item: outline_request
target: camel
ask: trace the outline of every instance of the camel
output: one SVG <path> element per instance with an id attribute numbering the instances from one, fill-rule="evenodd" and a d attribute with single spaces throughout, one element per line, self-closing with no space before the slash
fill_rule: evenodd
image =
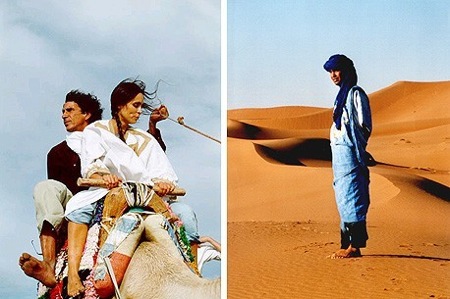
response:
<path id="1" fill-rule="evenodd" d="M 184 298 L 207 299 L 220 298 L 220 278 L 212 280 L 201 278 L 195 274 L 187 267 L 172 240 L 165 230 L 161 227 L 162 215 L 148 215 L 144 222 L 144 241 L 138 247 L 133 256 L 126 272 L 120 288 L 121 297 L 129 299 L 141 299 L 156 298 L 160 299 L 171 298 Z"/>
<path id="2" fill-rule="evenodd" d="M 152 214 L 146 216 L 140 227 L 136 230 L 142 232 L 141 240 L 132 258 L 122 281 L 120 289 L 121 299 L 157 298 L 184 298 L 209 299 L 220 298 L 220 278 L 212 280 L 201 278 L 190 269 L 184 261 L 184 259 L 168 233 L 161 224 L 165 219 L 163 215 L 159 214 Z M 61 289 L 62 285 L 58 286 L 53 289 L 48 289 L 40 283 L 38 285 L 38 298 L 61 298 Z M 57 264 L 62 264 L 67 258 L 67 254 L 62 251 L 58 254 L 57 260 Z M 92 277 L 91 280 L 91 286 L 88 298 L 99 298 L 92 286 Z M 136 241 L 125 239 L 122 243 L 125 247 L 132 243 Z"/>

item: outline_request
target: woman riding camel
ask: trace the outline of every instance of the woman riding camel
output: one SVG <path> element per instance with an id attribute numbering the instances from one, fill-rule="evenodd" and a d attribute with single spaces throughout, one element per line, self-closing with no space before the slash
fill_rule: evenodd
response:
<path id="1" fill-rule="evenodd" d="M 157 92 L 150 93 L 145 90 L 145 83 L 139 80 L 126 79 L 116 86 L 111 95 L 111 109 L 112 119 L 99 121 L 87 126 L 83 134 L 83 145 L 81 159 L 82 169 L 81 173 L 84 178 L 102 179 L 108 188 L 93 188 L 79 193 L 69 201 L 66 211 L 66 217 L 69 221 L 68 232 L 68 274 L 67 295 L 75 298 L 83 293 L 85 289 L 78 274 L 89 225 L 93 217 L 97 201 L 105 196 L 109 190 L 118 186 L 123 182 L 132 181 L 158 187 L 158 195 L 162 197 L 174 190 L 178 179 L 167 157 L 155 138 L 147 132 L 131 126 L 138 121 L 143 111 L 149 112 L 154 109 L 145 100 L 154 100 Z M 198 233 L 186 231 L 188 238 L 192 241 L 198 238 Z M 189 206 L 185 205 L 186 210 L 191 210 Z M 182 218 L 181 221 L 190 221 Z"/>

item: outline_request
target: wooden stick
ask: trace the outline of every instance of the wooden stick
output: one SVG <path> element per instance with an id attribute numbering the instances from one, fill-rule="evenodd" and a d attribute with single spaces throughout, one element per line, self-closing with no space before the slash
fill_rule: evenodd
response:
<path id="1" fill-rule="evenodd" d="M 221 141 L 213 137 L 198 130 L 185 124 L 184 121 L 184 117 L 180 116 L 181 117 L 178 117 L 177 121 L 169 117 L 166 118 L 185 127 L 197 133 L 214 141 L 220 144 L 221 144 Z"/>
<path id="2" fill-rule="evenodd" d="M 77 183 L 78 186 L 83 187 L 99 187 L 106 188 L 106 186 L 105 182 L 101 179 L 94 179 L 78 178 Z M 173 191 L 167 194 L 168 195 L 183 196 L 187 193 L 186 192 L 183 188 L 176 187 Z M 154 185 L 152 189 L 156 192 L 160 191 L 158 186 Z"/>

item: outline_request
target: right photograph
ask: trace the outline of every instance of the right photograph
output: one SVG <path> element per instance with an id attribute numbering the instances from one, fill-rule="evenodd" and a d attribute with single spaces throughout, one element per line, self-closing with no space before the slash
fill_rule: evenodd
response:
<path id="1" fill-rule="evenodd" d="M 447 1 L 371 1 L 367 3 L 351 1 L 249 1 L 227 0 L 227 294 L 230 299 L 257 298 L 450 298 L 450 112 L 450 59 L 447 52 L 450 47 L 449 9 Z"/>

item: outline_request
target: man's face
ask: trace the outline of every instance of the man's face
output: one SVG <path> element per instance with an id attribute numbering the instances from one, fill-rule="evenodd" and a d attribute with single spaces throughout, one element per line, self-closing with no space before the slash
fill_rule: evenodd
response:
<path id="1" fill-rule="evenodd" d="M 330 77 L 334 84 L 336 85 L 340 85 L 342 79 L 341 76 L 341 71 L 339 70 L 331 70 L 330 73 Z"/>
<path id="2" fill-rule="evenodd" d="M 64 122 L 65 127 L 68 132 L 83 131 L 85 127 L 89 124 L 88 121 L 90 114 L 88 113 L 83 113 L 81 109 L 77 103 L 71 101 L 64 103 L 62 110 L 62 118 Z"/>

